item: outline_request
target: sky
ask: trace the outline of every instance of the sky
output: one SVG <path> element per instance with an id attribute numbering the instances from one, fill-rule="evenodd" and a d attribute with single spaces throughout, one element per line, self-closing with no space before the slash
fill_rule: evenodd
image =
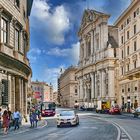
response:
<path id="1" fill-rule="evenodd" d="M 131 0 L 34 0 L 30 18 L 30 51 L 28 52 L 28 56 L 32 70 L 32 81 L 43 81 L 49 84 L 53 85 L 55 92 L 57 89 L 57 80 L 60 74 L 60 69 L 64 70 L 70 66 L 75 66 L 78 64 L 79 56 L 79 47 L 80 45 L 77 33 L 79 29 L 83 13 L 85 9 L 92 9 L 112 15 L 109 20 L 109 24 L 112 25 L 120 14 L 127 8 Z"/>

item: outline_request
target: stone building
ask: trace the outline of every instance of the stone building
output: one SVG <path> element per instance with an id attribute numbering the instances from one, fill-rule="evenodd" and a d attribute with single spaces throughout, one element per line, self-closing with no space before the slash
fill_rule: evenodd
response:
<path id="1" fill-rule="evenodd" d="M 20 110 L 22 114 L 26 114 L 27 112 L 27 101 L 26 103 L 28 88 L 28 81 L 31 77 L 31 70 L 27 56 L 27 52 L 29 51 L 30 45 L 29 40 L 30 42 L 29 23 L 29 18 L 31 10 L 33 0 L 4 0 L 0 0 L 0 51 L 0 106 L 6 108 L 4 107 L 9 106 L 12 112 L 16 109 Z"/>
<path id="2" fill-rule="evenodd" d="M 76 80 L 75 73 L 77 70 L 77 68 L 72 66 L 71 66 L 62 73 L 59 78 L 59 91 L 60 101 L 60 105 L 63 107 L 70 107 L 70 108 L 74 107 L 75 102 L 78 98 L 78 92 L 77 89 L 78 91 L 77 87 L 78 89 L 77 85 L 78 87 L 77 83 L 78 84 Z"/>
<path id="3" fill-rule="evenodd" d="M 53 101 L 53 89 L 52 85 L 48 85 L 47 83 L 43 82 L 35 81 L 37 82 L 33 82 L 31 83 L 33 92 L 33 98 L 37 99 L 37 102 Z"/>
<path id="4" fill-rule="evenodd" d="M 58 92 L 53 92 L 53 102 L 55 102 L 55 104 L 58 104 Z"/>
<path id="5" fill-rule="evenodd" d="M 118 31 L 116 27 L 114 26 L 109 26 L 108 24 L 108 20 L 110 16 L 110 15 L 93 10 L 86 9 L 84 12 L 79 32 L 78 34 L 80 42 L 80 50 L 79 67 L 77 73 L 76 71 L 76 75 L 78 82 L 78 86 L 79 101 L 80 105 L 84 105 L 83 104 L 87 107 L 93 107 L 97 106 L 97 102 L 100 101 L 108 101 L 112 106 L 116 102 L 117 98 L 116 99 L 117 91 L 117 87 L 115 86 L 117 82 L 116 77 L 118 76 L 115 74 L 116 68 L 116 64 L 118 53 L 118 43 L 117 45 L 118 39 Z"/>
<path id="6" fill-rule="evenodd" d="M 118 27 L 119 45 L 119 78 L 118 76 L 119 82 L 119 103 L 120 105 L 124 105 L 128 108 L 140 105 L 140 44 L 140 1 L 138 0 L 132 0 L 131 4 L 129 6 L 120 16 L 115 23 L 115 27 L 116 25 Z"/>

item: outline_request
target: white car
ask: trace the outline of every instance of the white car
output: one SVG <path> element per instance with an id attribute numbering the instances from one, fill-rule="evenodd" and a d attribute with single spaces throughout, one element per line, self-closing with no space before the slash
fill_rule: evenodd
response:
<path id="1" fill-rule="evenodd" d="M 59 127 L 63 125 L 70 125 L 75 126 L 79 124 L 79 118 L 77 114 L 76 114 L 74 110 L 64 110 L 60 111 L 60 113 L 57 118 L 57 127 Z"/>
<path id="2" fill-rule="evenodd" d="M 134 116 L 134 117 L 138 117 L 140 114 L 140 107 L 139 107 L 134 110 L 132 112 Z"/>

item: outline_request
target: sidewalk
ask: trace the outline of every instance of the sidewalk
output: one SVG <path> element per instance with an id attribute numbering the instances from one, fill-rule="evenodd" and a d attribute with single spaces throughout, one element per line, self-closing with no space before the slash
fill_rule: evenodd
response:
<path id="1" fill-rule="evenodd" d="M 47 125 L 47 121 L 45 119 L 41 119 L 43 120 L 38 121 L 38 126 L 33 128 L 30 128 L 30 123 L 29 119 L 28 122 L 23 121 L 25 120 L 22 121 L 22 125 L 19 126 L 21 127 L 17 130 L 14 130 L 14 126 L 12 126 L 8 132 L 8 136 L 10 134 L 17 134 L 29 131 L 34 129 L 38 129 L 46 126 Z M 3 136 L 4 136 L 3 131 L 3 129 L 0 129 L 0 137 Z"/>

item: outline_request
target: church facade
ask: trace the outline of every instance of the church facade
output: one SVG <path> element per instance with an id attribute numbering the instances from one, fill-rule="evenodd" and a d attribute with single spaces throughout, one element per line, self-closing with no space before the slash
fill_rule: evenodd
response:
<path id="1" fill-rule="evenodd" d="M 108 20 L 110 16 L 110 15 L 93 10 L 86 9 L 84 12 L 79 32 L 78 34 L 80 42 L 80 49 L 79 68 L 77 72 L 76 71 L 76 75 L 78 82 L 79 87 L 78 88 L 79 101 L 80 105 L 84 105 L 83 104 L 87 107 L 96 107 L 98 103 L 98 101 L 106 101 L 110 103 L 110 105 L 114 105 L 117 101 L 118 87 L 116 86 L 118 82 L 117 76 L 118 72 L 118 43 L 117 45 L 118 39 L 118 35 L 117 28 L 114 26 L 109 26 L 108 24 Z"/>

